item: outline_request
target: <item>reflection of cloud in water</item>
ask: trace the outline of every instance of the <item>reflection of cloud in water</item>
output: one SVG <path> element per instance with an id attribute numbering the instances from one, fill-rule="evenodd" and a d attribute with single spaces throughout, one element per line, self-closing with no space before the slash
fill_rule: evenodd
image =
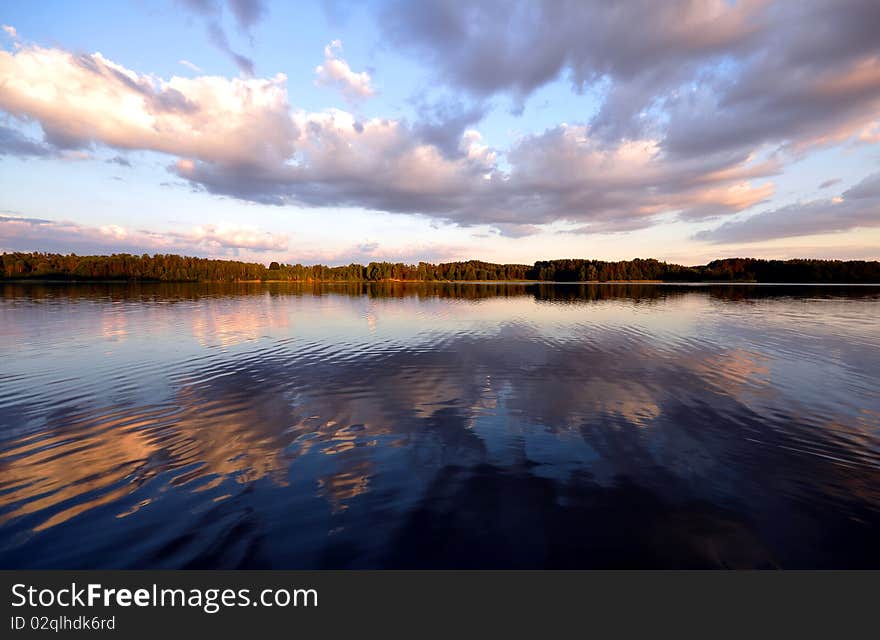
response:
<path id="1" fill-rule="evenodd" d="M 128 326 L 127 317 L 122 309 L 101 313 L 101 322 L 100 331 L 101 335 L 105 340 L 112 341 L 121 341 L 126 338 L 128 331 Z"/>
<path id="2" fill-rule="evenodd" d="M 0 524 L 22 515 L 39 514 L 41 518 L 33 527 L 37 531 L 52 527 L 92 508 L 109 503 L 132 490 L 154 473 L 143 464 L 157 449 L 144 429 L 156 419 L 158 412 L 133 414 L 116 412 L 96 421 L 73 417 L 70 427 L 50 436 L 42 433 L 37 437 L 24 438 L 5 450 L 0 458 L 0 489 L 3 493 L 4 510 L 0 516 Z"/>
<path id="3" fill-rule="evenodd" d="M 202 346 L 217 346 L 227 347 L 258 339 L 268 332 L 288 328 L 290 321 L 288 309 L 270 296 L 263 296 L 259 298 L 231 298 L 220 303 L 202 306 L 191 314 L 191 326 L 192 334 Z"/>
<path id="4" fill-rule="evenodd" d="M 799 374 L 779 365 L 779 361 L 808 362 L 821 346 L 768 328 L 764 336 L 732 319 L 724 339 L 698 329 L 717 312 L 715 299 L 699 296 L 688 304 L 688 330 L 638 316 L 625 323 L 607 311 L 596 313 L 569 300 L 544 323 L 531 298 L 520 297 L 527 307 L 516 312 L 516 299 L 483 306 L 479 322 L 461 305 L 444 311 L 454 331 L 431 323 L 433 305 L 458 305 L 461 301 L 412 298 L 413 313 L 424 324 L 395 339 L 385 328 L 411 317 L 389 299 L 364 307 L 360 299 L 256 296 L 216 300 L 195 311 L 178 308 L 202 346 L 255 344 L 177 362 L 167 375 L 174 394 L 156 405 L 121 404 L 97 409 L 94 398 L 44 413 L 44 428 L 7 439 L 0 454 L 0 517 L 7 529 L 0 555 L 10 565 L 26 565 L 24 555 L 8 556 L 15 543 L 32 552 L 91 517 L 126 532 L 151 523 L 150 543 L 136 557 L 149 566 L 463 566 L 861 566 L 880 563 L 873 546 L 880 507 L 880 409 L 867 393 L 859 363 L 876 357 L 876 348 L 859 344 L 862 360 L 840 357 L 856 348 L 831 334 L 825 342 L 839 348 L 824 398 L 814 398 L 817 388 L 798 389 Z M 335 342 L 314 332 L 323 313 L 333 312 L 337 322 L 365 323 L 377 337 Z M 280 544 L 296 531 L 300 555 Z"/>
<path id="5" fill-rule="evenodd" d="M 350 469 L 323 477 L 318 479 L 319 494 L 325 496 L 332 503 L 334 513 L 348 508 L 348 501 L 368 491 L 370 478 L 373 473 L 370 464 L 366 462 L 362 462 L 353 465 Z"/>

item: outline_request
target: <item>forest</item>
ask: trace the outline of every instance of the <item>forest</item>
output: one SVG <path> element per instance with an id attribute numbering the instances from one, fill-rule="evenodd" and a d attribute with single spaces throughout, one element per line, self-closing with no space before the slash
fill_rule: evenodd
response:
<path id="1" fill-rule="evenodd" d="M 0 253 L 0 279 L 13 280 L 31 279 L 77 281 L 244 282 L 251 281 L 330 282 L 437 281 L 520 281 L 575 282 L 643 281 L 692 282 L 706 281 L 737 282 L 880 283 L 880 262 L 803 259 L 769 260 L 750 258 L 727 258 L 696 266 L 684 266 L 651 259 L 608 261 L 581 259 L 562 259 L 536 262 L 532 265 L 518 264 L 497 264 L 474 260 L 434 264 L 423 262 L 416 264 L 377 262 L 339 266 L 288 264 L 273 262 L 268 265 L 248 262 L 191 257 L 168 254 L 142 255 L 120 254 L 93 256 L 29 252 Z"/>

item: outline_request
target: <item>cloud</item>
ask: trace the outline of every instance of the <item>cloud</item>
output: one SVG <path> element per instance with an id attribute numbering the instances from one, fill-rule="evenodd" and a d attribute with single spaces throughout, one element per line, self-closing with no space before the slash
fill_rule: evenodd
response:
<path id="1" fill-rule="evenodd" d="M 111 163 L 130 168 L 132 166 L 130 161 L 126 158 L 119 155 L 113 157 L 106 160 L 107 163 Z"/>
<path id="2" fill-rule="evenodd" d="M 768 11 L 767 26 L 753 50 L 739 57 L 735 72 L 710 78 L 695 91 L 681 93 L 669 101 L 669 125 L 665 144 L 672 153 L 690 154 L 711 150 L 754 147 L 763 144 L 783 144 L 797 152 L 813 146 L 831 144 L 853 137 L 868 141 L 872 131 L 877 125 L 880 108 L 880 58 L 874 26 L 880 19 L 880 4 L 866 0 L 846 0 L 842 2 L 786 2 L 774 4 Z"/>
<path id="3" fill-rule="evenodd" d="M 8 36 L 14 40 L 18 38 L 17 30 L 14 26 L 2 24 L 2 29 Z"/>
<path id="4" fill-rule="evenodd" d="M 201 67 L 185 59 L 182 59 L 177 62 L 182 65 L 186 67 L 195 72 L 201 73 L 203 71 Z"/>
<path id="5" fill-rule="evenodd" d="M 833 178 L 826 180 L 819 184 L 819 189 L 825 189 L 840 183 L 842 181 L 841 178 Z"/>
<path id="6" fill-rule="evenodd" d="M 398 46 L 414 52 L 438 70 L 441 80 L 481 98 L 504 92 L 520 102 L 540 87 L 566 75 L 578 90 L 604 80 L 611 80 L 610 95 L 595 121 L 596 131 L 610 129 L 609 135 L 630 133 L 639 113 L 657 93 L 682 84 L 708 61 L 746 48 L 760 26 L 761 4 L 749 0 L 732 4 L 721 0 L 611 3 L 602 1 L 555 2 L 466 0 L 457 3 L 429 0 L 414 5 L 406 2 L 387 2 L 382 10 L 380 22 L 388 39 Z M 651 25 L 642 30 L 635 25 Z"/>
<path id="7" fill-rule="evenodd" d="M 332 266 L 347 265 L 352 263 L 367 264 L 374 261 L 400 262 L 414 265 L 420 261 L 438 263 L 464 259 L 472 254 L 472 249 L 461 246 L 421 242 L 410 243 L 400 246 L 386 246 L 374 241 L 367 241 L 332 251 L 312 246 L 293 246 L 285 263 L 324 264 Z"/>
<path id="8" fill-rule="evenodd" d="M 46 141 L 33 140 L 16 129 L 0 125 L 0 156 L 15 156 L 21 158 L 33 157 L 52 158 L 68 161 L 88 160 L 92 158 L 92 154 L 86 151 L 65 148 L 49 141 L 48 136 Z"/>
<path id="9" fill-rule="evenodd" d="M 876 173 L 834 198 L 794 204 L 777 209 L 764 211 L 746 219 L 727 222 L 716 229 L 699 232 L 694 238 L 714 243 L 755 242 L 771 239 L 843 232 L 857 228 L 880 227 L 880 173 Z"/>
<path id="10" fill-rule="evenodd" d="M 206 27 L 210 41 L 220 50 L 227 54 L 234 62 L 241 72 L 249 76 L 254 76 L 254 64 L 252 59 L 238 53 L 231 48 L 225 32 L 217 22 L 209 22 Z"/>
<path id="11" fill-rule="evenodd" d="M 7 222 L 11 221 L 15 221 L 23 223 L 36 224 L 52 224 L 52 221 L 48 219 L 24 217 L 17 215 L 5 215 L 3 214 L 16 213 L 12 211 L 6 210 L 0 216 L 0 218 Z"/>
<path id="12" fill-rule="evenodd" d="M 192 11 L 199 13 L 206 16 L 217 15 L 223 10 L 219 0 L 178 0 L 181 4 Z"/>
<path id="13" fill-rule="evenodd" d="M 201 225 L 180 231 L 166 231 L 136 230 L 118 225 L 86 226 L 73 222 L 0 214 L 0 251 L 42 251 L 86 255 L 120 253 L 139 255 L 143 253 L 171 253 L 212 257 L 239 256 L 243 251 L 258 260 L 269 254 L 272 259 L 290 263 L 340 265 L 355 263 L 366 264 L 373 261 L 401 262 L 414 264 L 420 261 L 439 262 L 464 259 L 471 253 L 467 247 L 426 242 L 417 242 L 396 246 L 386 246 L 374 241 L 367 241 L 333 250 L 311 244 L 291 245 L 288 235 L 264 232 L 252 227 L 234 224 Z"/>
<path id="14" fill-rule="evenodd" d="M 211 43 L 217 48 L 231 58 L 241 72 L 249 76 L 254 76 L 254 64 L 252 59 L 237 52 L 231 47 L 226 33 L 221 24 L 223 7 L 219 0 L 179 0 L 183 6 L 192 12 L 198 14 L 206 20 L 206 32 Z M 227 0 L 227 7 L 232 13 L 241 31 L 250 34 L 251 28 L 263 17 L 268 13 L 264 3 L 260 0 Z M 192 68 L 197 71 L 201 71 L 197 66 L 182 60 L 181 63 Z"/>
<path id="15" fill-rule="evenodd" d="M 5 85 L 0 97 L 0 108 L 16 117 L 37 121 L 42 128 L 47 143 L 59 148 L 82 149 L 100 143 L 118 149 L 149 149 L 183 156 L 208 158 L 220 162 L 245 162 L 264 154 L 277 160 L 288 157 L 294 149 L 290 141 L 295 132 L 289 117 L 283 74 L 266 80 L 210 77 L 188 78 L 174 77 L 166 81 L 138 74 L 107 59 L 99 53 L 88 55 L 75 55 L 62 50 L 25 47 L 14 53 L 0 51 L 0 80 Z M 273 142 L 273 127 L 280 142 Z"/>
<path id="16" fill-rule="evenodd" d="M 18 118 L 39 122 L 47 144 L 57 148 L 89 149 L 98 144 L 121 150 L 152 150 L 176 156 L 171 172 L 210 192 L 263 203 L 317 206 L 354 206 L 397 213 L 422 214 L 464 225 L 491 225 L 518 235 L 536 225 L 562 220 L 584 223 L 583 231 L 608 231 L 649 226 L 665 213 L 695 220 L 738 212 L 766 199 L 772 192 L 771 182 L 754 182 L 779 171 L 778 161 L 758 161 L 753 154 L 738 150 L 690 157 L 669 156 L 656 139 L 638 139 L 611 146 L 596 138 L 588 124 L 561 125 L 520 139 L 503 153 L 507 166 L 501 169 L 498 150 L 491 148 L 474 128 L 456 132 L 476 115 L 450 107 L 434 131 L 424 123 L 382 118 L 361 119 L 336 108 L 314 113 L 293 109 L 288 101 L 285 75 L 272 78 L 173 77 L 168 80 L 136 73 L 98 54 L 75 55 L 59 49 L 26 46 L 13 53 L 0 51 L 1 109 Z"/>
<path id="17" fill-rule="evenodd" d="M 261 0 L 228 0 L 228 6 L 232 12 L 240 28 L 245 31 L 248 31 L 268 13 L 268 9 Z"/>
<path id="18" fill-rule="evenodd" d="M 466 130 L 470 129 L 484 118 L 489 108 L 483 103 L 466 106 L 462 101 L 454 99 L 446 99 L 431 103 L 420 101 L 415 105 L 418 116 L 417 120 L 413 127 L 414 134 L 425 143 L 438 147 L 448 157 L 458 156 L 461 151 L 461 140 Z"/>
<path id="19" fill-rule="evenodd" d="M 796 149 L 857 136 L 866 142 L 880 140 L 880 64 L 875 25 L 880 23 L 880 4 L 872 0 L 845 0 L 837 2 L 685 0 L 614 3 L 601 0 L 572 2 L 519 0 L 507 1 L 464 0 L 456 3 L 430 0 L 416 4 L 396 1 L 385 3 L 379 22 L 391 42 L 426 61 L 438 81 L 481 98 L 504 93 L 520 103 L 540 87 L 564 77 L 578 90 L 592 89 L 601 95 L 601 107 L 590 123 L 593 136 L 606 142 L 647 137 L 659 139 L 667 152 L 685 155 L 753 148 L 765 143 L 787 144 Z"/>
<path id="20" fill-rule="evenodd" d="M 465 2 L 455 4 L 431 2 L 386 6 L 382 25 L 391 42 L 429 62 L 432 84 L 447 84 L 455 98 L 415 104 L 415 119 L 361 118 L 339 109 L 308 113 L 289 103 L 286 77 L 255 78 L 251 61 L 243 56 L 237 63 L 247 77 L 164 78 L 138 73 L 96 53 L 83 55 L 28 44 L 0 53 L 0 108 L 14 117 L 0 132 L 1 152 L 23 156 L 58 155 L 73 159 L 103 146 L 118 150 L 152 150 L 170 155 L 169 170 L 198 189 L 261 203 L 355 207 L 426 216 L 463 225 L 488 225 L 507 235 L 524 236 L 549 223 L 563 222 L 570 233 L 602 233 L 635 230 L 671 219 L 700 220 L 733 215 L 766 201 L 773 195 L 772 177 L 782 170 L 783 162 L 814 147 L 847 140 L 869 144 L 880 142 L 880 60 L 874 26 L 880 19 L 880 4 L 863 0 L 817 3 L 708 0 L 665 3 Z M 504 149 L 494 147 L 476 129 L 499 93 L 523 101 L 539 87 L 564 76 L 578 89 L 594 89 L 603 101 L 597 114 L 586 121 L 566 123 L 520 137 Z M 852 191 L 833 199 L 815 201 L 729 222 L 701 237 L 755 237 L 752 228 L 789 236 L 800 228 L 836 230 L 870 223 L 871 209 Z M 225 10 L 246 31 L 265 15 L 263 3 L 181 0 L 192 11 L 204 18 L 214 43 L 235 58 L 220 22 Z M 352 99 L 375 92 L 369 73 L 351 71 L 336 40 L 327 47 L 317 80 L 338 87 Z M 10 126 L 15 121 L 40 124 L 44 140 L 33 140 Z"/>
<path id="21" fill-rule="evenodd" d="M 227 0 L 225 4 L 232 14 L 239 28 L 247 32 L 269 13 L 265 3 L 261 0 Z M 223 4 L 218 0 L 178 0 L 182 5 L 189 10 L 211 20 L 219 20 L 223 13 Z"/>
<path id="22" fill-rule="evenodd" d="M 157 252 L 223 256 L 236 254 L 239 249 L 256 252 L 286 251 L 289 237 L 260 231 L 252 227 L 231 224 L 203 225 L 183 231 L 161 232 L 131 229 L 117 225 L 106 225 L 98 227 L 83 226 L 73 222 L 0 215 L 0 245 L 4 250 L 27 251 L 37 250 L 91 254 L 126 252 L 136 254 L 147 252 Z"/>
<path id="23" fill-rule="evenodd" d="M 23 157 L 30 156 L 42 157 L 52 155 L 55 153 L 51 147 L 41 142 L 31 140 L 17 130 L 0 125 L 0 155 L 10 155 Z"/>
<path id="24" fill-rule="evenodd" d="M 730 257 L 746 256 L 774 260 L 805 259 L 842 260 L 880 260 L 880 247 L 876 244 L 804 244 L 782 245 L 775 243 L 769 246 L 746 244 L 740 246 L 733 244 L 724 248 L 722 255 Z M 704 264 L 719 258 L 719 249 L 714 245 L 710 245 L 707 252 L 702 253 L 691 248 L 681 256 L 664 257 L 666 261 L 682 264 Z"/>
<path id="25" fill-rule="evenodd" d="M 501 223 L 494 225 L 500 235 L 511 238 L 520 238 L 535 234 L 540 231 L 540 227 L 529 224 L 507 223 Z"/>
<path id="26" fill-rule="evenodd" d="M 288 237 L 260 231 L 248 226 L 229 224 L 220 224 L 218 225 L 204 225 L 196 227 L 185 233 L 167 233 L 168 237 L 176 238 L 185 243 L 193 242 L 199 245 L 205 245 L 228 249 L 236 249 L 241 248 L 256 251 L 285 251 L 288 246 Z"/>
<path id="27" fill-rule="evenodd" d="M 341 58 L 342 44 L 340 40 L 334 40 L 324 48 L 325 59 L 323 64 L 316 67 L 315 72 L 316 78 L 315 82 L 317 86 L 330 86 L 338 88 L 348 99 L 359 99 L 371 97 L 375 94 L 370 75 L 366 72 L 353 72 L 345 60 Z"/>
<path id="28" fill-rule="evenodd" d="M 728 214 L 745 209 L 766 199 L 772 194 L 772 183 L 753 184 L 752 179 L 772 174 L 779 169 L 774 162 L 758 162 L 749 155 L 723 154 L 691 158 L 668 158 L 655 140 L 630 141 L 610 148 L 591 137 L 589 127 L 585 125 L 563 125 L 537 135 L 525 136 L 506 155 L 512 169 L 499 190 L 507 199 L 502 205 L 513 211 L 529 211 L 528 216 L 513 216 L 504 222 L 546 223 L 561 220 L 589 223 L 579 231 L 598 232 L 628 230 L 653 225 L 660 214 L 674 213 L 686 219 L 698 219 Z M 491 210 L 492 202 L 480 203 Z M 496 218 L 504 214 L 497 210 Z"/>

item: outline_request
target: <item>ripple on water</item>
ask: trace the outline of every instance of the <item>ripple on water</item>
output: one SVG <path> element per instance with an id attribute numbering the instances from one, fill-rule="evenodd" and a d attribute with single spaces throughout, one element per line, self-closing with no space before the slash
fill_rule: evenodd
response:
<path id="1" fill-rule="evenodd" d="M 425 287 L 377 289 L 250 287 L 5 287 L 0 309 L 0 567 L 315 567 L 880 566 L 880 400 L 875 390 L 880 363 L 880 328 L 875 321 L 880 290 L 692 289 L 521 286 L 499 289 Z"/>

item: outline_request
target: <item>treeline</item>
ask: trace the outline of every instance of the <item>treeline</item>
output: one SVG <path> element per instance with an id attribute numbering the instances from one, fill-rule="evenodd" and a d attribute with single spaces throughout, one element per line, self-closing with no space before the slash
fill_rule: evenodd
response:
<path id="1" fill-rule="evenodd" d="M 0 256 L 0 275 L 9 279 L 31 278 L 71 280 L 135 280 L 180 282 L 191 281 L 207 281 L 230 282 L 263 279 L 267 270 L 264 265 L 237 261 L 215 260 L 166 254 L 147 255 L 115 254 L 107 256 L 79 256 L 75 254 L 33 253 L 5 253 Z"/>
<path id="2" fill-rule="evenodd" d="M 612 262 L 579 259 L 544 261 L 536 262 L 528 278 L 543 281 L 570 282 L 605 281 L 627 281 L 652 280 L 678 282 L 716 281 L 729 282 L 806 282 L 880 283 L 880 261 L 851 261 L 804 259 L 782 260 L 768 260 L 749 258 L 729 258 L 714 261 L 702 266 L 685 266 L 663 262 L 653 259 L 640 259 Z"/>
<path id="3" fill-rule="evenodd" d="M 648 259 L 615 262 L 580 259 L 540 261 L 533 265 L 489 263 L 475 260 L 434 264 L 423 262 L 414 265 L 401 263 L 372 262 L 365 266 L 357 264 L 335 267 L 320 265 L 283 264 L 274 262 L 267 266 L 257 263 L 189 257 L 167 254 L 145 255 L 117 254 L 106 256 L 78 256 L 35 252 L 31 253 L 3 253 L 0 257 L 0 278 L 11 279 L 78 280 L 111 280 L 195 282 L 291 281 L 298 282 L 469 281 L 545 281 L 568 282 L 611 281 L 659 281 L 682 282 L 711 281 L 740 282 L 840 282 L 855 283 L 880 282 L 880 261 L 790 260 L 785 261 L 736 258 L 717 260 L 701 266 L 684 266 Z"/>
<path id="4" fill-rule="evenodd" d="M 26 297 L 33 300 L 56 300 L 61 297 L 72 300 L 107 299 L 118 301 L 135 300 L 175 304 L 183 301 L 248 296 L 290 297 L 331 295 L 383 299 L 462 299 L 476 301 L 487 299 L 529 297 L 538 302 L 561 304 L 620 299 L 645 302 L 690 294 L 694 290 L 685 283 L 672 283 L 661 287 L 642 282 L 572 283 L 562 286 L 554 283 L 536 282 L 487 282 L 481 283 L 436 281 L 432 283 L 398 282 L 391 281 L 375 282 L 302 283 L 292 286 L 284 282 L 193 283 L 177 282 L 130 281 L 121 287 L 111 281 L 71 281 L 67 283 L 40 281 L 0 281 L 0 297 L 15 298 Z M 746 300 L 773 299 L 777 297 L 875 299 L 877 295 L 875 287 L 848 286 L 826 287 L 821 283 L 795 287 L 783 285 L 770 287 L 739 283 L 716 283 L 700 292 L 713 298 L 728 300 Z"/>

